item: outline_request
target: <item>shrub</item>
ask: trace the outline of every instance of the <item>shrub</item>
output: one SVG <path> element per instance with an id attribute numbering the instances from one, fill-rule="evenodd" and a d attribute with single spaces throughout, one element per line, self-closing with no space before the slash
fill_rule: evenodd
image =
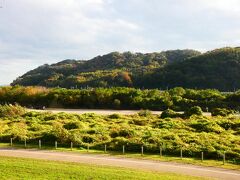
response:
<path id="1" fill-rule="evenodd" d="M 189 117 L 193 115 L 201 116 L 203 113 L 201 107 L 197 106 L 194 106 L 184 112 L 184 116 Z"/>
<path id="2" fill-rule="evenodd" d="M 44 118 L 45 121 L 57 120 L 58 119 L 58 115 L 56 114 L 54 114 L 50 112 L 51 113 L 46 114 L 46 116 Z"/>
<path id="3" fill-rule="evenodd" d="M 111 137 L 113 138 L 120 137 L 129 138 L 133 136 L 134 135 L 134 131 L 133 131 L 129 129 L 122 129 L 118 130 L 112 130 L 110 134 Z"/>
<path id="4" fill-rule="evenodd" d="M 153 126 L 156 128 L 163 129 L 174 129 L 172 128 L 177 127 L 177 121 L 174 121 L 170 118 L 164 118 L 164 120 L 159 120 L 155 122 L 157 123 Z"/>
<path id="5" fill-rule="evenodd" d="M 22 116 L 25 117 L 36 117 L 42 115 L 42 113 L 33 111 L 29 111 L 31 112 L 27 112 Z"/>
<path id="6" fill-rule="evenodd" d="M 23 122 L 19 122 L 13 123 L 10 129 L 10 131 L 11 137 L 12 137 L 17 140 L 23 140 L 27 138 L 28 131 L 27 128 L 27 124 L 26 126 L 25 122 L 21 121 Z"/>
<path id="7" fill-rule="evenodd" d="M 83 125 L 81 123 L 76 121 L 74 121 L 66 123 L 63 127 L 68 130 L 75 129 L 83 128 L 82 127 Z"/>
<path id="8" fill-rule="evenodd" d="M 181 114 L 174 111 L 170 109 L 166 109 L 168 110 L 163 111 L 160 117 L 163 119 L 168 118 L 172 118 L 181 117 L 182 115 Z"/>
<path id="9" fill-rule="evenodd" d="M 69 141 L 69 133 L 65 128 L 64 129 L 62 124 L 58 122 L 55 122 L 52 124 L 53 128 L 51 133 L 53 137 L 54 136 L 55 136 L 57 140 L 61 143 L 65 143 Z"/>
<path id="10" fill-rule="evenodd" d="M 211 121 L 207 119 L 200 119 L 198 120 L 192 120 L 189 125 L 189 126 L 193 128 L 198 132 L 213 132 L 220 133 L 225 130 L 215 122 L 213 121 Z"/>
<path id="11" fill-rule="evenodd" d="M 26 109 L 18 105 L 13 105 L 9 104 L 11 105 L 0 105 L 0 117 L 14 117 L 24 115 L 22 114 L 26 113 Z"/>
<path id="12" fill-rule="evenodd" d="M 119 114 L 114 113 L 114 114 L 109 115 L 108 117 L 112 119 L 120 119 L 121 117 L 121 115 Z"/>
<path id="13" fill-rule="evenodd" d="M 0 119 L 0 141 L 5 142 L 9 142 L 10 138 L 14 138 L 14 142 L 18 142 L 27 139 L 29 143 L 36 143 L 37 139 L 42 139 L 43 144 L 47 143 L 53 147 L 55 139 L 62 145 L 70 148 L 70 142 L 74 142 L 74 147 L 87 147 L 88 144 L 91 148 L 104 149 L 106 143 L 109 150 L 122 150 L 122 145 L 125 145 L 126 151 L 131 152 L 131 151 L 140 152 L 142 144 L 145 152 L 159 152 L 159 145 L 161 144 L 167 156 L 179 154 L 179 147 L 183 146 L 184 156 L 193 156 L 197 157 L 198 152 L 205 151 L 204 157 L 209 158 L 217 158 L 217 153 L 224 150 L 228 152 L 227 156 L 229 160 L 240 159 L 240 148 L 239 144 L 240 138 L 240 119 L 234 116 L 230 117 L 201 117 L 193 116 L 189 119 L 175 118 L 170 118 L 174 116 L 184 116 L 171 110 L 164 111 L 162 117 L 172 116 L 161 120 L 156 114 L 146 117 L 136 115 L 126 115 L 116 120 L 111 120 L 108 116 L 91 114 L 75 115 L 70 114 L 26 113 L 21 116 L 13 118 L 5 117 Z"/>
<path id="14" fill-rule="evenodd" d="M 148 110 L 142 110 L 139 112 L 138 113 L 139 116 L 147 117 L 152 115 L 152 112 Z"/>
<path id="15" fill-rule="evenodd" d="M 233 114 L 233 111 L 228 109 L 222 108 L 217 108 L 213 109 L 213 111 L 211 113 L 212 116 L 223 116 L 223 117 Z"/>
<path id="16" fill-rule="evenodd" d="M 94 140 L 93 136 L 89 135 L 84 135 L 82 138 L 82 142 L 85 143 L 94 143 L 95 139 Z"/>
<path id="17" fill-rule="evenodd" d="M 131 121 L 129 122 L 135 125 L 141 126 L 145 126 L 150 122 L 148 120 L 142 119 L 134 119 Z"/>
<path id="18" fill-rule="evenodd" d="M 119 132 L 119 136 L 127 138 L 128 137 L 130 137 L 134 135 L 134 131 L 129 129 L 121 129 Z"/>
<path id="19" fill-rule="evenodd" d="M 97 134 L 97 130 L 95 129 L 90 129 L 85 132 L 88 134 Z"/>

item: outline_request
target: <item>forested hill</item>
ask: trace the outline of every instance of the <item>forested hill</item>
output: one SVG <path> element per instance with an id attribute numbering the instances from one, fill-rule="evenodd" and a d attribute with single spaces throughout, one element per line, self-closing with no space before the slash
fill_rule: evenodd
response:
<path id="1" fill-rule="evenodd" d="M 193 88 L 204 89 L 209 88 L 218 89 L 224 91 L 234 91 L 240 88 L 240 47 L 236 48 L 227 48 L 217 49 L 191 58 L 181 62 L 177 62 L 166 66 L 162 69 L 158 69 L 153 73 L 146 78 L 145 82 L 148 82 L 154 86 L 150 87 L 166 87 L 171 88 L 175 87 L 180 86 L 187 88 Z"/>
<path id="2" fill-rule="evenodd" d="M 192 50 L 174 50 L 172 51 L 166 51 L 158 53 L 146 53 L 148 54 L 125 52 L 126 53 L 113 52 L 102 56 L 98 56 L 92 59 L 87 61 L 79 60 L 65 60 L 56 64 L 48 65 L 47 64 L 39 67 L 33 70 L 28 72 L 14 81 L 11 85 L 17 85 L 17 84 L 26 86 L 33 85 L 38 85 L 50 87 L 54 87 L 57 86 L 70 88 L 71 87 L 87 87 L 85 86 L 93 87 L 100 86 L 104 87 L 113 86 L 134 86 L 135 82 L 147 73 L 153 72 L 156 68 L 164 67 L 166 64 L 173 63 L 177 61 L 183 61 L 188 58 L 194 56 L 199 55 L 200 52 Z"/>
<path id="3" fill-rule="evenodd" d="M 193 50 L 180 50 L 166 51 L 158 53 L 146 53 L 148 54 L 124 52 L 126 53 L 113 52 L 102 56 L 98 56 L 88 61 L 81 60 L 67 60 L 51 65 L 44 65 L 28 72 L 14 81 L 11 85 L 17 85 L 17 84 L 26 86 L 33 85 L 37 85 L 51 87 L 55 87 L 57 86 L 69 88 L 74 87 L 102 87 L 121 86 L 145 88 L 159 88 L 164 89 L 179 86 L 190 88 L 213 88 L 225 91 L 230 91 L 240 88 L 240 48 L 221 48 L 202 54 L 200 52 Z"/>

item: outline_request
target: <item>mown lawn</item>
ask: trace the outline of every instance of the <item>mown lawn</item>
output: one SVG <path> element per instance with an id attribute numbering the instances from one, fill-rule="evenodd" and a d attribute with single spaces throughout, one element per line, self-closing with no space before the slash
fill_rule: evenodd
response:
<path id="1" fill-rule="evenodd" d="M 204 179 L 197 177 L 185 176 L 176 174 L 158 173 L 154 172 L 142 171 L 129 169 L 112 167 L 104 166 L 88 165 L 75 163 L 70 163 L 53 161 L 37 160 L 20 158 L 4 157 L 0 156 L 0 175 L 1 179 L 9 179 L 13 180 L 14 179 L 77 179 L 84 180 L 107 179 L 112 179 L 110 180 L 119 179 L 135 179 L 133 180 L 140 179 L 147 179 L 145 180 L 152 179 L 150 180 L 159 179 L 169 180 L 173 179 L 186 180 Z"/>
<path id="2" fill-rule="evenodd" d="M 44 145 L 43 147 L 42 145 L 42 150 L 46 150 L 64 152 L 78 153 L 85 154 L 97 154 L 109 156 L 116 156 L 126 158 L 146 159 L 160 161 L 169 161 L 173 162 L 190 164 L 203 166 L 212 167 L 216 167 L 223 168 L 227 169 L 240 170 L 240 165 L 238 164 L 234 164 L 230 162 L 229 162 L 227 158 L 225 164 L 223 164 L 223 162 L 221 158 L 217 159 L 219 160 L 204 159 L 202 163 L 201 159 L 200 158 L 195 158 L 185 157 L 181 158 L 176 156 L 169 156 L 163 155 L 161 158 L 159 154 L 145 153 L 142 157 L 141 153 L 126 152 L 123 156 L 122 152 L 111 151 L 107 151 L 106 153 L 102 150 L 89 149 L 89 151 L 86 150 L 88 149 L 72 147 L 74 148 L 71 151 L 70 147 L 58 147 L 58 149 L 55 149 L 53 145 L 51 146 L 47 145 L 49 146 Z M 40 150 L 37 144 L 27 144 L 27 149 L 36 149 Z M 13 148 L 20 149 L 24 149 L 24 144 L 15 143 L 17 144 L 13 144 Z M 11 148 L 9 143 L 0 143 L 0 148 Z"/>

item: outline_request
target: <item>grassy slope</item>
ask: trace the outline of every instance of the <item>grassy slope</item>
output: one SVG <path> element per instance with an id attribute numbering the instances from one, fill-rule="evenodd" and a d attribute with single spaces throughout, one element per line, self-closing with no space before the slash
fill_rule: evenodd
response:
<path id="1" fill-rule="evenodd" d="M 138 171 L 129 169 L 120 168 L 103 166 L 87 165 L 72 163 L 67 163 L 51 161 L 36 160 L 19 158 L 0 157 L 0 175 L 1 179 L 90 179 L 112 179 L 110 180 L 117 179 L 163 179 L 167 180 L 174 179 L 178 179 L 182 180 L 189 179 L 193 180 L 196 179 L 203 179 L 199 178 L 174 174 L 158 173 L 142 171 Z"/>

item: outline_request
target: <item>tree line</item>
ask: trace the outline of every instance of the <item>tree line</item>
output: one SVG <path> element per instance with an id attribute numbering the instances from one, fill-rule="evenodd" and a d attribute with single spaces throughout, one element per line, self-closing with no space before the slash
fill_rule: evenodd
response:
<path id="1" fill-rule="evenodd" d="M 179 87 L 163 91 L 156 89 L 147 90 L 149 89 L 144 90 L 133 88 L 100 88 L 78 89 L 53 88 L 35 87 L 8 86 L 0 88 L 0 104 L 14 104 L 16 103 L 23 106 L 31 108 L 40 108 L 44 107 L 53 108 L 84 108 L 117 109 L 138 109 L 161 110 L 171 109 L 177 111 L 184 111 L 194 106 L 199 106 L 204 111 L 211 111 L 217 108 L 222 108 L 231 109 L 236 111 L 240 111 L 240 90 L 233 93 L 221 93 L 220 91 L 211 89 L 203 90 L 186 89 Z"/>

